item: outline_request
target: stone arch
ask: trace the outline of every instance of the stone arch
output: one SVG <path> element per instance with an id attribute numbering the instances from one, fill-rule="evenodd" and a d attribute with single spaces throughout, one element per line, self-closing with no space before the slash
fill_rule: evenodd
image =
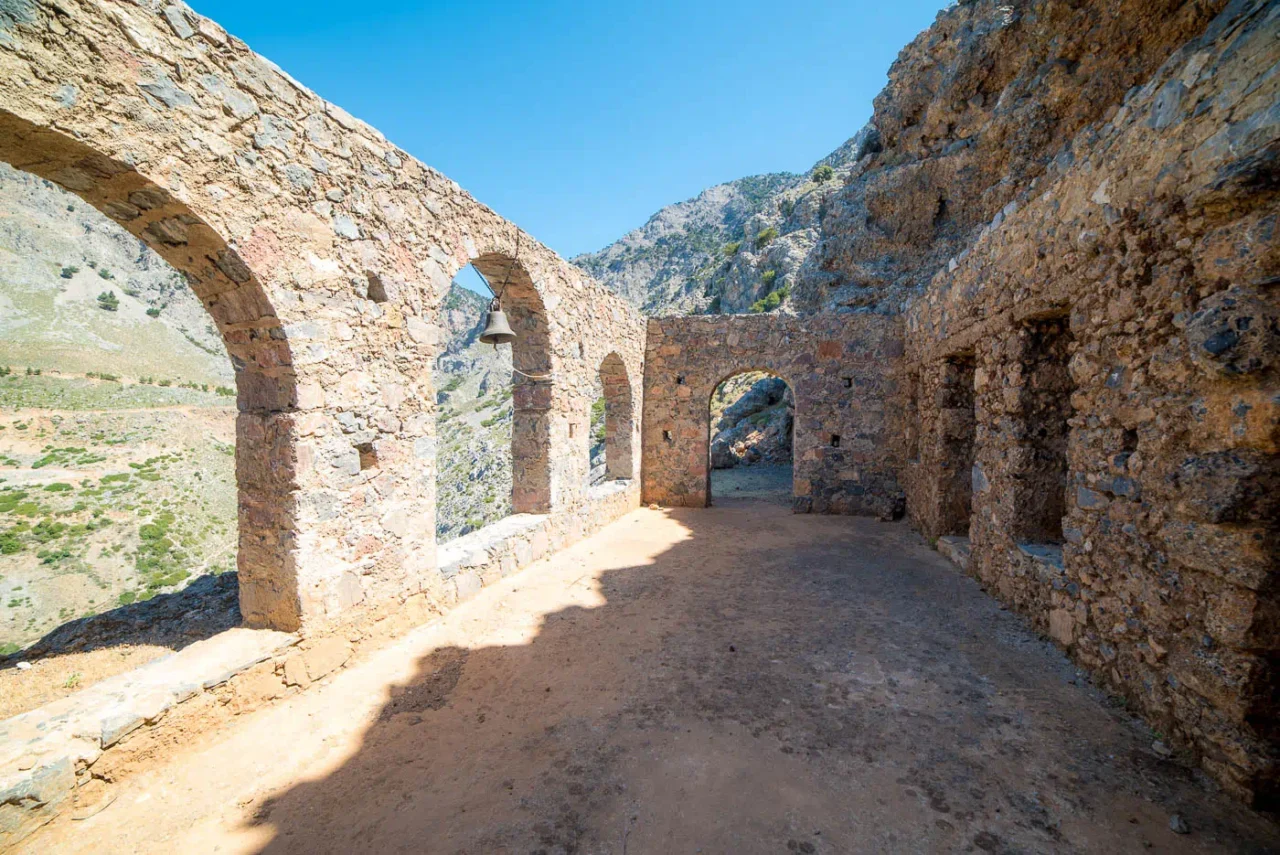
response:
<path id="1" fill-rule="evenodd" d="M 632 388 L 626 365 L 617 351 L 608 354 L 601 363 L 598 371 L 605 399 L 605 430 L 606 476 L 607 480 L 621 480 L 634 478 L 634 455 L 636 426 Z"/>
<path id="2" fill-rule="evenodd" d="M 297 489 L 293 421 L 289 413 L 297 407 L 297 385 L 290 345 L 267 292 L 233 246 L 173 194 L 122 161 L 107 156 L 84 143 L 0 109 L 0 160 L 50 181 L 70 191 L 139 238 L 182 273 L 215 322 L 233 364 L 237 387 L 236 468 L 239 527 L 238 558 L 241 614 L 247 626 L 297 630 L 302 619 L 294 554 L 296 535 L 294 496 Z"/>
<path id="3" fill-rule="evenodd" d="M 705 396 L 703 410 L 705 422 L 706 452 L 704 456 L 705 482 L 705 506 L 711 506 L 713 502 L 711 452 L 712 438 L 711 407 L 715 393 L 727 381 L 740 375 L 752 373 L 764 373 L 782 380 L 790 390 L 795 411 L 792 438 L 793 456 L 796 445 L 796 434 L 799 429 L 799 397 L 795 383 L 777 369 L 760 364 L 751 364 L 721 374 L 711 385 Z M 793 469 L 791 493 L 796 496 L 794 467 Z"/>
<path id="4" fill-rule="evenodd" d="M 499 251 L 489 251 L 476 256 L 469 261 L 500 295 L 503 308 L 517 337 L 511 345 L 513 368 L 512 475 L 512 508 L 514 513 L 546 514 L 552 509 L 551 463 L 551 423 L 554 386 L 550 330 L 543 299 L 526 267 L 515 257 Z"/>

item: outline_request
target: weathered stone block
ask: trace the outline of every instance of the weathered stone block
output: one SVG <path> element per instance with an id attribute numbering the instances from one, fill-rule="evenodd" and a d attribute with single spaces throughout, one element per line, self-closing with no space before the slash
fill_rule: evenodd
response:
<path id="1" fill-rule="evenodd" d="M 306 668 L 307 676 L 311 681 L 316 681 L 344 665 L 351 656 L 351 648 L 344 639 L 336 637 L 326 637 L 318 640 L 311 645 L 309 649 L 304 650 L 301 655 Z"/>

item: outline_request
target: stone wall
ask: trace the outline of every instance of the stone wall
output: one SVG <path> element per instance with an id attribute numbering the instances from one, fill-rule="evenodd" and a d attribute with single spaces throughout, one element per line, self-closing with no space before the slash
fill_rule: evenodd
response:
<path id="1" fill-rule="evenodd" d="M 705 506 L 709 497 L 709 427 L 711 395 L 722 381 L 745 370 L 764 370 L 778 375 L 791 386 L 795 402 L 793 465 L 795 509 L 804 512 L 863 514 L 892 518 L 901 515 L 904 499 L 896 474 L 901 467 L 900 444 L 892 440 L 887 426 L 888 410 L 897 389 L 891 366 L 902 353 L 899 319 L 862 313 L 803 317 L 767 314 L 763 315 L 674 317 L 649 320 L 645 371 L 642 496 L 644 502 L 681 506 Z"/>
<path id="2" fill-rule="evenodd" d="M 1280 659 L 1280 589 L 1276 582 L 1280 509 L 1280 198 L 1280 78 L 1277 74 L 1280 5 L 1236 1 L 1097 123 L 1082 130 L 1041 178 L 997 215 L 970 249 L 951 261 L 907 314 L 905 434 L 909 448 L 905 482 L 911 519 L 929 536 L 969 534 L 972 572 L 993 593 L 1023 612 L 1178 744 L 1195 749 L 1204 767 L 1235 794 L 1274 807 L 1280 779 L 1276 689 Z"/>
<path id="3" fill-rule="evenodd" d="M 437 315 L 452 275 L 471 261 L 497 285 L 511 279 L 503 301 L 517 331 L 514 439 L 516 509 L 555 516 L 591 513 L 586 487 L 592 383 L 610 353 L 621 363 L 637 408 L 642 400 L 643 320 L 625 302 L 340 108 L 319 98 L 216 24 L 179 3 L 70 0 L 54 6 L 20 0 L 0 6 L 0 159 L 60 184 L 124 225 L 184 273 L 221 331 L 236 372 L 238 395 L 237 471 L 240 488 L 241 609 L 249 626 L 319 630 L 349 611 L 420 593 L 442 605 L 450 595 L 435 569 L 435 400 L 431 368 L 441 342 Z"/>

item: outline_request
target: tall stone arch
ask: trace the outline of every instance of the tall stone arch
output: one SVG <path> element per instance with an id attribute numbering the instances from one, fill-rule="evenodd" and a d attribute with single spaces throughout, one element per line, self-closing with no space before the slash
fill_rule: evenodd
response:
<path id="1" fill-rule="evenodd" d="M 292 549 L 295 530 L 293 498 L 296 490 L 296 460 L 292 450 L 292 425 L 282 416 L 297 407 L 297 387 L 290 344 L 269 296 L 242 257 L 215 229 L 173 194 L 128 165 L 60 132 L 40 127 L 0 109 L 0 160 L 53 182 L 83 199 L 146 243 L 183 275 L 216 324 L 234 366 L 237 392 L 237 463 L 241 610 L 247 625 L 296 629 L 300 614 Z"/>

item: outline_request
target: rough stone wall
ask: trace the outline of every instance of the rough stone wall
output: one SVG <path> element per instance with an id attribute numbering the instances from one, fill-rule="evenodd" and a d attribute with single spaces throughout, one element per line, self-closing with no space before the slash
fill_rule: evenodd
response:
<path id="1" fill-rule="evenodd" d="M 910 516 L 928 536 L 955 533 L 956 519 L 942 506 L 960 456 L 948 451 L 973 420 L 971 570 L 989 590 L 1027 614 L 1113 690 L 1129 698 L 1161 731 L 1197 752 L 1204 767 L 1233 792 L 1261 804 L 1275 805 L 1280 781 L 1277 686 L 1280 657 L 1280 588 L 1277 583 L 1280 476 L 1280 103 L 1280 5 L 1257 1 L 1230 3 L 1202 34 L 1172 54 L 1151 79 L 1074 137 L 1043 176 L 993 220 L 970 249 L 950 262 L 908 312 L 906 376 L 915 395 L 902 410 L 919 414 L 914 454 L 904 475 Z M 972 404 L 948 387 L 956 359 L 973 359 Z M 1045 519 L 1061 515 L 1059 537 Z"/>
<path id="2" fill-rule="evenodd" d="M 897 389 L 891 366 L 903 353 L 899 319 L 867 314 L 801 317 L 770 315 L 673 317 L 650 320 L 647 345 L 643 430 L 642 501 L 675 506 L 705 506 L 708 502 L 710 398 L 718 385 L 730 376 L 749 370 L 769 371 L 784 379 L 793 391 L 795 406 L 793 463 L 795 508 L 800 511 L 873 515 L 888 519 L 901 515 L 904 497 L 896 475 L 901 466 L 900 444 L 888 435 L 888 409 Z"/>
<path id="3" fill-rule="evenodd" d="M 1143 84 L 1172 51 L 1199 33 L 1228 0 L 967 0 L 946 5 L 934 24 L 904 48 L 890 68 L 888 85 L 876 98 L 873 119 L 855 141 L 854 163 L 841 189 L 822 199 L 820 239 L 798 274 L 791 302 L 803 311 L 867 308 L 898 313 L 951 257 L 972 243 L 982 226 L 1047 169 L 1062 146 L 1132 87 Z"/>
<path id="4" fill-rule="evenodd" d="M 593 378 L 606 355 L 616 353 L 628 375 L 634 402 L 641 402 L 644 322 L 627 304 L 340 108 L 316 96 L 212 22 L 179 3 L 70 0 L 55 5 L 16 0 L 0 5 L 0 159 L 73 191 L 135 233 L 184 273 L 218 325 L 236 369 L 238 400 L 237 472 L 240 485 L 240 569 L 243 613 L 248 624 L 286 629 L 323 627 L 350 610 L 419 592 L 444 605 L 451 595 L 437 567 L 435 537 L 435 401 L 431 371 L 441 341 L 437 316 L 452 276 L 471 260 L 497 283 L 513 265 L 507 308 L 523 338 L 512 354 L 519 370 L 515 398 L 516 508 L 569 516 L 586 507 L 587 423 Z"/>

